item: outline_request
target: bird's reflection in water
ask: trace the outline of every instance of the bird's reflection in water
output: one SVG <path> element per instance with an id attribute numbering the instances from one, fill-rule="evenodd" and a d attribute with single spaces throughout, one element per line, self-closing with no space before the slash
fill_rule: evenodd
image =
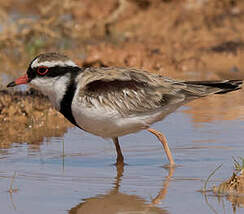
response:
<path id="1" fill-rule="evenodd" d="M 115 178 L 114 186 L 112 190 L 106 194 L 100 195 L 99 196 L 86 199 L 81 203 L 69 210 L 69 214 L 128 214 L 168 214 L 168 211 L 155 206 L 157 204 L 164 199 L 167 193 L 167 189 L 174 170 L 173 168 L 169 168 L 168 175 L 163 183 L 163 187 L 155 198 L 149 204 L 145 199 L 138 197 L 140 196 L 126 194 L 119 191 L 121 181 L 123 176 L 124 168 L 123 166 L 117 166 L 117 175 Z"/>

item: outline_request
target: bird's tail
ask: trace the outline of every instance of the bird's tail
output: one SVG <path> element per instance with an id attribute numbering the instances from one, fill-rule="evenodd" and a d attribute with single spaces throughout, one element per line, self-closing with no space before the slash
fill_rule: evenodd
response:
<path id="1" fill-rule="evenodd" d="M 212 94 L 222 94 L 237 90 L 241 89 L 243 81 L 241 80 L 223 80 L 221 81 L 188 81 L 184 82 L 187 86 L 187 88 L 191 90 L 188 91 L 194 92 L 190 95 L 197 96 L 198 94 L 198 97 L 205 96 Z M 198 93 L 193 93 L 196 92 Z"/>
<path id="2" fill-rule="evenodd" d="M 237 90 L 241 89 L 243 81 L 241 80 L 224 80 L 220 81 L 187 81 L 183 83 L 193 85 L 205 86 L 209 87 L 210 92 L 217 94 L 222 94 Z"/>

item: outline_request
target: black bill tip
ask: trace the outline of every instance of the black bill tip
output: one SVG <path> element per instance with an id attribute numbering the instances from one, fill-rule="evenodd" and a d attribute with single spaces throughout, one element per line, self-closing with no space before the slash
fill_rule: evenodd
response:
<path id="1" fill-rule="evenodd" d="M 8 87 L 12 87 L 16 86 L 16 84 L 13 80 L 13 82 L 11 82 L 6 86 Z"/>

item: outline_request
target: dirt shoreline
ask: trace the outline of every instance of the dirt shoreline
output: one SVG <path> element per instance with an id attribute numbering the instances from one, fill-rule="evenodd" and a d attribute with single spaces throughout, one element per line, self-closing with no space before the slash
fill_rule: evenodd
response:
<path id="1" fill-rule="evenodd" d="M 46 137 L 61 136 L 66 132 L 67 128 L 72 126 L 62 115 L 52 108 L 50 103 L 47 98 L 37 92 L 32 90 L 24 92 L 14 91 L 0 90 L 0 126 L 1 124 L 0 135 L 1 140 L 0 143 L 0 148 L 8 148 L 13 143 L 28 143 L 37 145 L 41 144 Z"/>
<path id="2" fill-rule="evenodd" d="M 94 65 L 119 66 L 125 66 L 141 68 L 173 77 L 186 77 L 192 79 L 204 78 L 209 79 L 226 77 L 231 78 L 244 78 L 244 60 L 244 33 L 244 2 L 240 0 L 231 1 L 227 0 L 220 1 L 216 0 L 206 1 L 194 0 L 172 1 L 158 0 L 106 0 L 106 4 L 101 0 L 92 1 L 88 0 L 79 1 L 71 0 L 66 2 L 55 0 L 45 6 L 45 1 L 24 0 L 25 4 L 21 4 L 16 0 L 12 0 L 12 5 L 0 0 L 0 5 L 3 5 L 1 22 L 3 30 L 0 35 L 0 59 L 4 66 L 0 72 L 16 76 L 19 70 L 25 70 L 30 60 L 37 54 L 48 51 L 56 51 L 65 53 L 82 66 Z M 18 17 L 13 23 L 8 13 Z M 19 6 L 17 11 L 15 5 Z"/>

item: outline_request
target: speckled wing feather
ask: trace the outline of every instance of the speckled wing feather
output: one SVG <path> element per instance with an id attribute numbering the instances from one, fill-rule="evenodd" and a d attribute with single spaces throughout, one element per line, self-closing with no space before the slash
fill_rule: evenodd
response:
<path id="1" fill-rule="evenodd" d="M 80 86 L 79 96 L 81 97 L 82 103 L 89 107 L 95 107 L 118 111 L 123 116 L 127 116 L 137 114 L 146 114 L 152 112 L 158 111 L 167 105 L 179 105 L 196 98 L 220 91 L 220 89 L 211 86 L 198 84 L 200 82 L 189 82 L 177 81 L 165 78 L 163 76 L 136 69 L 108 67 L 110 68 L 88 68 L 84 71 L 80 80 L 81 88 Z"/>
<path id="2" fill-rule="evenodd" d="M 147 113 L 158 110 L 163 106 L 173 102 L 181 101 L 185 98 L 177 93 L 173 86 L 173 81 L 159 77 L 158 75 L 153 74 L 143 71 L 134 69 L 122 68 L 88 68 L 83 73 L 81 80 L 81 85 L 79 95 L 82 99 L 82 103 L 89 107 L 95 107 L 104 108 L 110 110 L 116 110 L 122 115 L 126 116 L 141 113 Z"/>

